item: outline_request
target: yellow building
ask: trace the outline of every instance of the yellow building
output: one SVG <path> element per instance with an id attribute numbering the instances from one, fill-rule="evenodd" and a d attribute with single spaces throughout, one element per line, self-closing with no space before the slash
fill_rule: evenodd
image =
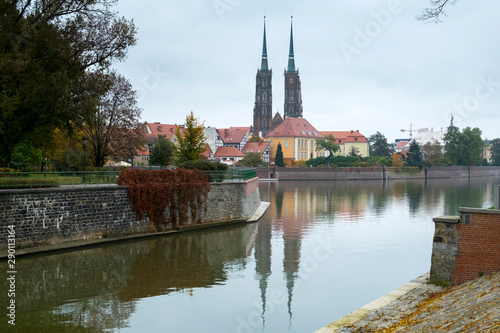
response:
<path id="1" fill-rule="evenodd" d="M 336 141 L 340 148 L 340 151 L 335 155 L 346 156 L 350 156 L 350 154 L 353 149 L 357 151 L 357 155 L 360 156 L 365 157 L 369 156 L 369 145 L 368 141 L 365 136 L 358 132 L 360 130 L 352 131 L 321 131 L 320 133 L 325 137 L 329 135 L 333 135 Z M 328 151 L 326 154 L 328 155 Z"/>
<path id="2" fill-rule="evenodd" d="M 302 118 L 287 117 L 274 129 L 269 132 L 266 136 L 266 141 L 270 141 L 270 155 L 272 160 L 274 160 L 278 144 L 281 143 L 284 160 L 308 160 L 320 156 L 324 156 L 324 152 L 317 152 L 315 140 L 316 139 L 325 137 L 311 125 L 306 119 Z"/>

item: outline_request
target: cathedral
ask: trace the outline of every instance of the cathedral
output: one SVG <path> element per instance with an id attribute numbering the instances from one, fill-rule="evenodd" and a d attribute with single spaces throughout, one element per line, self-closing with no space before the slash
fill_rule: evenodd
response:
<path id="1" fill-rule="evenodd" d="M 255 103 L 253 113 L 253 134 L 263 137 L 279 124 L 285 117 L 303 117 L 303 111 L 301 93 L 301 86 L 299 72 L 295 66 L 293 42 L 293 24 L 292 22 L 290 33 L 290 40 L 288 60 L 288 64 L 284 71 L 284 97 L 285 95 L 283 119 L 278 112 L 273 118 L 272 109 L 272 69 L 268 67 L 266 36 L 266 27 L 264 21 L 264 27 L 263 44 L 261 65 L 256 74 L 256 84 Z"/>

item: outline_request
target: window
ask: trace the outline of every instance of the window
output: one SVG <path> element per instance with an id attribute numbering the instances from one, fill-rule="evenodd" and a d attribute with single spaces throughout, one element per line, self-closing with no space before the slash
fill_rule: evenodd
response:
<path id="1" fill-rule="evenodd" d="M 288 139 L 285 139 L 285 148 L 288 148 L 289 147 L 289 143 Z"/>
<path id="2" fill-rule="evenodd" d="M 355 141 L 358 141 L 358 139 L 359 138 L 355 137 Z"/>
<path id="3" fill-rule="evenodd" d="M 313 140 L 311 140 L 310 143 L 310 147 L 312 150 L 313 146 Z"/>

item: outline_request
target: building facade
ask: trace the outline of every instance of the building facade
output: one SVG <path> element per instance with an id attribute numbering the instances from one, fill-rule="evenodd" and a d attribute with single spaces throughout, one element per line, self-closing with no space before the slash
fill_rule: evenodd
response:
<path id="1" fill-rule="evenodd" d="M 265 137 L 270 143 L 270 152 L 271 158 L 275 157 L 278 144 L 281 144 L 284 159 L 289 160 L 307 160 L 321 156 L 319 151 L 316 151 L 316 144 L 315 140 L 319 138 L 324 138 L 324 136 L 311 125 L 305 118 L 286 117 L 279 126 L 274 129 Z"/>

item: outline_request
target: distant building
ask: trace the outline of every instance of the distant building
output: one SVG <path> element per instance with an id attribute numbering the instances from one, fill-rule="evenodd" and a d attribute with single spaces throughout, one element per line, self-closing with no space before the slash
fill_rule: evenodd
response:
<path id="1" fill-rule="evenodd" d="M 244 154 L 239 150 L 235 147 L 219 147 L 215 153 L 214 156 L 215 159 L 220 162 L 231 166 L 235 164 L 235 162 L 242 160 L 244 156 Z"/>
<path id="2" fill-rule="evenodd" d="M 345 156 L 349 156 L 354 147 L 357 151 L 357 155 L 365 157 L 369 156 L 369 145 L 368 141 L 365 136 L 360 133 L 359 130 L 352 130 L 350 131 L 323 131 L 319 132 L 325 137 L 329 135 L 333 135 L 336 141 L 339 146 L 340 150 L 336 155 Z M 328 151 L 326 155 L 328 157 Z"/>
<path id="3" fill-rule="evenodd" d="M 489 164 L 490 162 L 491 164 L 492 160 L 491 153 L 493 144 L 492 140 L 490 140 L 486 139 L 484 142 L 485 144 L 482 155 L 484 160 L 485 158 Z"/>
<path id="4" fill-rule="evenodd" d="M 321 133 L 314 128 L 305 118 L 286 117 L 280 125 L 271 131 L 266 137 L 266 141 L 270 141 L 270 154 L 272 159 L 274 159 L 278 144 L 281 143 L 284 159 L 295 160 L 308 160 L 317 156 L 321 156 L 321 152 L 316 152 L 316 146 L 315 139 L 324 137 Z"/>
<path id="5" fill-rule="evenodd" d="M 446 132 L 441 130 L 436 132 L 432 127 L 429 132 L 428 128 L 422 128 L 424 129 L 419 129 L 417 133 L 413 138 L 419 145 L 421 147 L 428 143 L 433 144 L 436 140 L 441 147 L 443 154 L 445 145 L 444 139 Z M 411 141 L 403 146 L 401 151 L 408 151 Z"/>
<path id="6" fill-rule="evenodd" d="M 264 162 L 269 163 L 270 161 L 270 142 L 265 141 L 262 141 L 258 142 L 247 142 L 242 151 L 245 155 L 251 152 L 256 152 L 261 154 Z"/>

